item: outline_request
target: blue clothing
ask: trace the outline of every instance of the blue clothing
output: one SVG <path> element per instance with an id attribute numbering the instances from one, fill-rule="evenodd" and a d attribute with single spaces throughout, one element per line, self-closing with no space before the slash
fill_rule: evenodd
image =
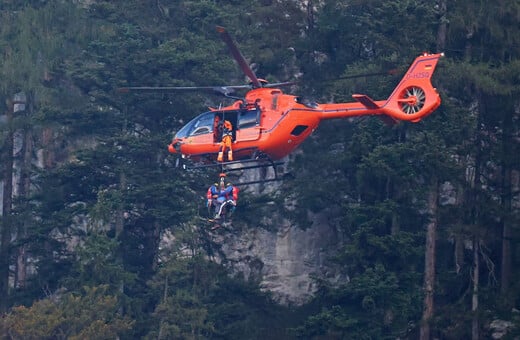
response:
<path id="1" fill-rule="evenodd" d="M 233 200 L 233 186 L 229 186 L 221 189 L 220 187 L 213 185 L 208 189 L 208 206 L 213 205 L 215 210 L 215 214 L 216 218 L 220 218 L 220 207 L 228 200 Z"/>
<path id="2" fill-rule="evenodd" d="M 224 202 L 228 199 L 232 199 L 232 192 L 233 188 L 230 186 L 226 187 L 228 188 L 223 189 L 219 189 L 215 188 L 215 189 L 216 190 L 211 193 L 214 194 L 218 195 L 217 200 L 219 203 L 223 203 Z"/>

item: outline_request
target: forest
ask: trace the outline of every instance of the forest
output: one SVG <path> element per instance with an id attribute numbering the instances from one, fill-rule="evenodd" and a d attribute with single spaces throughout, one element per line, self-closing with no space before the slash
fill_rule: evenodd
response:
<path id="1" fill-rule="evenodd" d="M 0 2 L 0 315 L 0 339 L 516 339 L 520 337 L 520 14 L 520 1 L 330 0 L 198 0 L 115 1 L 95 0 L 8 0 Z M 350 102 L 354 93 L 365 93 L 374 98 L 387 98 L 411 62 L 423 52 L 444 53 L 432 80 L 442 100 L 440 108 L 418 123 L 403 122 L 391 127 L 371 117 L 325 121 L 285 162 L 292 179 L 242 190 L 231 228 L 212 233 L 200 217 L 206 190 L 217 174 L 211 170 L 186 171 L 176 166 L 176 157 L 166 149 L 176 131 L 198 114 L 229 100 L 203 92 L 119 94 L 115 89 L 126 86 L 206 86 L 248 82 L 215 30 L 217 24 L 226 28 L 257 75 L 271 82 L 296 81 L 287 91 L 320 102 Z M 312 216 L 326 216 L 338 243 L 327 249 L 327 274 L 309 274 L 313 289 L 311 296 L 301 303 L 283 303 L 265 284 L 265 262 L 254 275 L 240 275 L 224 256 L 215 261 L 215 249 L 226 249 L 228 239 L 247 233 L 281 234 L 281 220 L 303 233 L 316 227 Z M 306 244 L 293 244 L 304 255 Z"/>

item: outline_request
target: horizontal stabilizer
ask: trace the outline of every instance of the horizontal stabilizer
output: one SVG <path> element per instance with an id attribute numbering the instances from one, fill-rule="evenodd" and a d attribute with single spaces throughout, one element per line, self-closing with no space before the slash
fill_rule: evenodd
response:
<path id="1" fill-rule="evenodd" d="M 355 94 L 351 96 L 362 104 L 368 109 L 379 109 L 380 107 L 375 101 L 368 96 L 359 94 Z M 396 125 L 397 121 L 397 120 L 389 116 L 385 115 L 379 115 L 378 118 L 379 118 L 386 124 L 390 126 Z"/>
<path id="2" fill-rule="evenodd" d="M 353 94 L 352 97 L 362 104 L 368 109 L 376 109 L 380 108 L 375 102 L 375 101 L 366 95 L 357 94 Z"/>

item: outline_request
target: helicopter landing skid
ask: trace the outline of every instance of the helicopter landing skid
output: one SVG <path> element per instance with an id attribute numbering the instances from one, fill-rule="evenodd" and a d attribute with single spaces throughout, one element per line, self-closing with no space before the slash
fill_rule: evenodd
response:
<path id="1" fill-rule="evenodd" d="M 287 173 L 282 176 L 278 176 L 277 166 L 283 165 L 285 162 L 277 162 L 267 159 L 247 159 L 245 160 L 233 161 L 212 163 L 210 164 L 203 164 L 190 166 L 186 166 L 185 169 L 188 170 L 208 168 L 212 168 L 221 167 L 222 172 L 229 173 L 245 170 L 252 169 L 259 169 L 272 167 L 274 173 L 274 177 L 265 179 L 236 183 L 236 185 L 243 185 L 258 184 L 262 183 L 279 181 L 290 177 Z"/>

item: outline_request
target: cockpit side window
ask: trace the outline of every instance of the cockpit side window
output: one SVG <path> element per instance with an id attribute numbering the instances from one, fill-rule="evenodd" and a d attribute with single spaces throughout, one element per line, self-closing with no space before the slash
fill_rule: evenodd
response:
<path id="1" fill-rule="evenodd" d="M 252 110 L 242 111 L 239 113 L 238 122 L 238 129 L 241 129 L 254 127 L 258 125 L 258 116 L 259 111 L 256 109 Z"/>
<path id="2" fill-rule="evenodd" d="M 208 112 L 208 113 L 201 115 L 197 121 L 195 123 L 192 130 L 190 131 L 189 135 L 197 135 L 210 133 L 213 131 L 213 127 L 214 115 L 212 112 Z"/>

